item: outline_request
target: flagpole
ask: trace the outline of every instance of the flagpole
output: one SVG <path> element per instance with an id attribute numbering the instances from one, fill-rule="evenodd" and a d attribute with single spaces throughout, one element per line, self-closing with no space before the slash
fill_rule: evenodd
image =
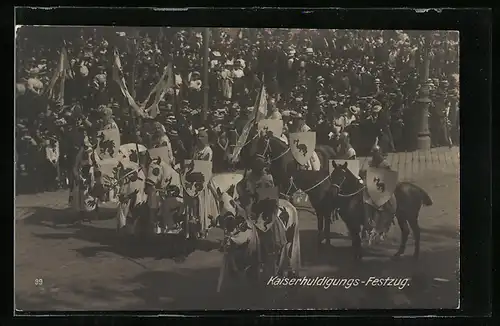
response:
<path id="1" fill-rule="evenodd" d="M 204 51 L 203 64 L 204 70 L 203 79 L 203 83 L 204 99 L 202 115 L 203 122 L 206 123 L 207 119 L 208 110 L 209 102 L 209 70 L 208 66 L 209 62 L 209 45 L 210 29 L 205 27 L 204 32 L 204 40 L 203 38 L 204 46 Z"/>
<path id="2" fill-rule="evenodd" d="M 137 48 L 135 39 L 133 39 L 132 63 L 131 84 L 131 94 L 134 99 L 136 98 L 135 84 L 136 64 Z M 135 138 L 135 140 L 137 157 L 137 162 L 140 166 L 140 155 L 138 143 L 137 134 L 138 129 L 137 126 L 136 117 L 133 111 L 134 111 L 131 105 L 129 104 L 130 111 L 132 122 L 132 126 L 135 133 L 136 140 Z"/>
<path id="3" fill-rule="evenodd" d="M 261 81 L 261 85 L 258 92 L 255 104 L 258 106 L 256 107 L 254 107 L 254 125 L 256 125 L 258 123 L 257 118 L 259 113 L 261 97 L 262 97 L 262 88 L 265 86 L 264 81 L 264 73 L 262 73 Z"/>

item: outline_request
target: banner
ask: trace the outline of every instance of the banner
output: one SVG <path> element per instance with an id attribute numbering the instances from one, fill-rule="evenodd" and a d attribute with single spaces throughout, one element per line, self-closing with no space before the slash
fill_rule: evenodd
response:
<path id="1" fill-rule="evenodd" d="M 161 78 L 152 90 L 146 99 L 143 103 L 143 107 L 147 107 L 144 111 L 149 114 L 150 117 L 155 118 L 159 114 L 159 110 L 158 106 L 159 102 L 163 99 L 168 89 L 174 87 L 174 79 L 173 74 L 172 65 L 170 62 L 164 69 L 163 74 Z M 148 106 L 148 102 L 154 93 L 154 100 L 152 104 Z"/>
<path id="2" fill-rule="evenodd" d="M 49 99 L 52 99 L 64 106 L 64 95 L 65 83 L 66 77 L 72 78 L 73 75 L 70 66 L 66 49 L 63 47 L 61 50 L 59 62 L 55 72 L 43 94 L 47 95 Z M 58 81 L 60 83 L 57 85 Z"/>
<path id="3" fill-rule="evenodd" d="M 117 49 L 114 51 L 113 74 L 113 78 L 118 84 L 120 88 L 121 92 L 126 98 L 129 104 L 139 116 L 144 116 L 145 114 L 143 110 L 138 106 L 130 93 L 129 92 L 125 80 L 121 63 Z"/>

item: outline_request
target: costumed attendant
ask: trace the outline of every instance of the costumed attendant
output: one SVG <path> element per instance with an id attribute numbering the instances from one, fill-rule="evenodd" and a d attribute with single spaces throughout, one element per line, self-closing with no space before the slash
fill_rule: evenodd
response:
<path id="1" fill-rule="evenodd" d="M 97 199 L 90 195 L 91 190 L 95 183 L 93 168 L 98 166 L 100 159 L 96 154 L 88 136 L 85 136 L 83 144 L 79 151 L 75 160 L 75 164 L 73 168 L 74 182 L 70 193 L 69 202 L 73 209 L 78 212 L 80 216 L 80 220 L 89 220 L 88 214 L 97 208 Z"/>
<path id="2" fill-rule="evenodd" d="M 392 219 L 396 212 L 397 205 L 394 193 L 387 202 L 377 209 L 373 207 L 373 202 L 368 192 L 367 188 L 364 188 L 363 197 L 365 213 L 364 229 L 366 230 L 371 229 L 372 221 L 375 225 L 380 224 L 385 224 L 384 220 L 388 219 L 392 220 Z M 378 136 L 374 145 L 372 148 L 372 159 L 369 164 L 370 167 L 385 169 L 391 170 L 390 164 L 385 159 L 381 149 L 378 143 Z M 365 183 L 366 183 L 366 171 L 361 173 Z"/>
<path id="3" fill-rule="evenodd" d="M 211 225 L 209 217 L 214 217 L 218 216 L 218 206 L 216 200 L 216 187 L 209 180 L 207 186 L 195 199 L 186 195 L 184 197 L 184 202 L 186 205 L 186 213 L 189 220 L 199 219 L 200 224 L 200 228 L 198 232 L 198 236 L 204 236 L 209 226 Z M 196 143 L 193 155 L 193 160 L 200 160 L 213 162 L 213 152 L 209 144 L 208 134 L 205 129 L 199 129 L 195 131 L 196 137 Z M 187 232 L 188 236 L 192 232 Z"/>

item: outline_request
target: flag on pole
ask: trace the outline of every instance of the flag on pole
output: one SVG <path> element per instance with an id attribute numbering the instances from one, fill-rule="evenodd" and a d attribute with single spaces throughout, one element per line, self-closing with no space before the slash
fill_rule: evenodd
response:
<path id="1" fill-rule="evenodd" d="M 151 91 L 145 101 L 144 101 L 142 106 L 145 108 L 145 112 L 149 114 L 153 119 L 159 114 L 159 110 L 158 106 L 159 102 L 163 99 L 168 89 L 174 87 L 174 80 L 172 66 L 170 62 L 164 69 L 162 77 Z M 150 99 L 154 93 L 154 100 L 150 105 Z"/>
<path id="2" fill-rule="evenodd" d="M 129 92 L 127 86 L 125 82 L 125 78 L 123 72 L 121 62 L 117 50 L 114 51 L 113 72 L 113 78 L 118 84 L 122 93 L 125 97 L 130 105 L 139 116 L 144 116 L 144 112 L 136 103 L 132 96 Z"/>
<path id="3" fill-rule="evenodd" d="M 252 127 L 267 116 L 267 94 L 264 82 L 262 84 L 261 89 L 257 97 L 255 102 L 254 109 L 255 115 L 246 124 L 243 129 L 241 134 L 238 139 L 231 156 L 230 160 L 233 164 L 238 162 L 240 154 L 243 148 L 247 144 L 247 140 Z"/>
<path id="4" fill-rule="evenodd" d="M 264 82 L 263 82 L 258 96 L 257 97 L 254 107 L 255 113 L 254 123 L 256 124 L 261 120 L 266 118 L 267 114 L 267 94 Z"/>
<path id="5" fill-rule="evenodd" d="M 60 53 L 60 59 L 57 67 L 55 72 L 48 85 L 44 92 L 49 98 L 54 100 L 64 106 L 64 96 L 65 82 L 66 78 L 71 78 L 73 77 L 68 58 L 67 50 L 63 47 Z"/>

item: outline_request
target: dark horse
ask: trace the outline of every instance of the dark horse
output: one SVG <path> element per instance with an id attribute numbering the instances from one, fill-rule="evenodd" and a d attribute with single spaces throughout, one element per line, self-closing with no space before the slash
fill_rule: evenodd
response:
<path id="1" fill-rule="evenodd" d="M 359 180 L 347 167 L 347 162 L 340 166 L 331 161 L 334 168 L 330 176 L 330 180 L 336 189 L 334 202 L 335 206 L 339 208 L 339 214 L 349 230 L 356 259 L 361 259 L 362 253 L 360 233 L 364 222 L 364 206 L 363 193 L 365 186 Z M 418 217 L 422 205 L 428 206 L 432 205 L 432 201 L 428 194 L 421 188 L 409 182 L 399 182 L 395 190 L 395 195 L 397 203 L 396 217 L 402 233 L 400 247 L 394 256 L 397 258 L 404 254 L 409 233 L 409 227 L 412 229 L 415 241 L 414 258 L 418 259 L 420 248 L 420 228 L 418 224 Z M 389 230 L 392 223 L 393 217 L 389 220 L 375 221 L 375 231 L 379 237 Z"/>
<path id="2" fill-rule="evenodd" d="M 334 207 L 332 199 L 335 195 L 333 185 L 330 180 L 328 169 L 321 169 L 320 171 L 300 170 L 299 165 L 294 158 L 290 150 L 289 146 L 278 138 L 269 133 L 257 138 L 257 141 L 253 142 L 249 150 L 249 154 L 253 157 L 258 156 L 263 156 L 269 159 L 270 163 L 270 171 L 273 177 L 275 183 L 279 188 L 281 195 L 287 198 L 299 189 L 303 191 L 307 194 L 318 219 L 318 244 L 321 244 L 322 240 L 326 240 L 327 246 L 330 242 L 330 223 L 332 214 Z"/>

